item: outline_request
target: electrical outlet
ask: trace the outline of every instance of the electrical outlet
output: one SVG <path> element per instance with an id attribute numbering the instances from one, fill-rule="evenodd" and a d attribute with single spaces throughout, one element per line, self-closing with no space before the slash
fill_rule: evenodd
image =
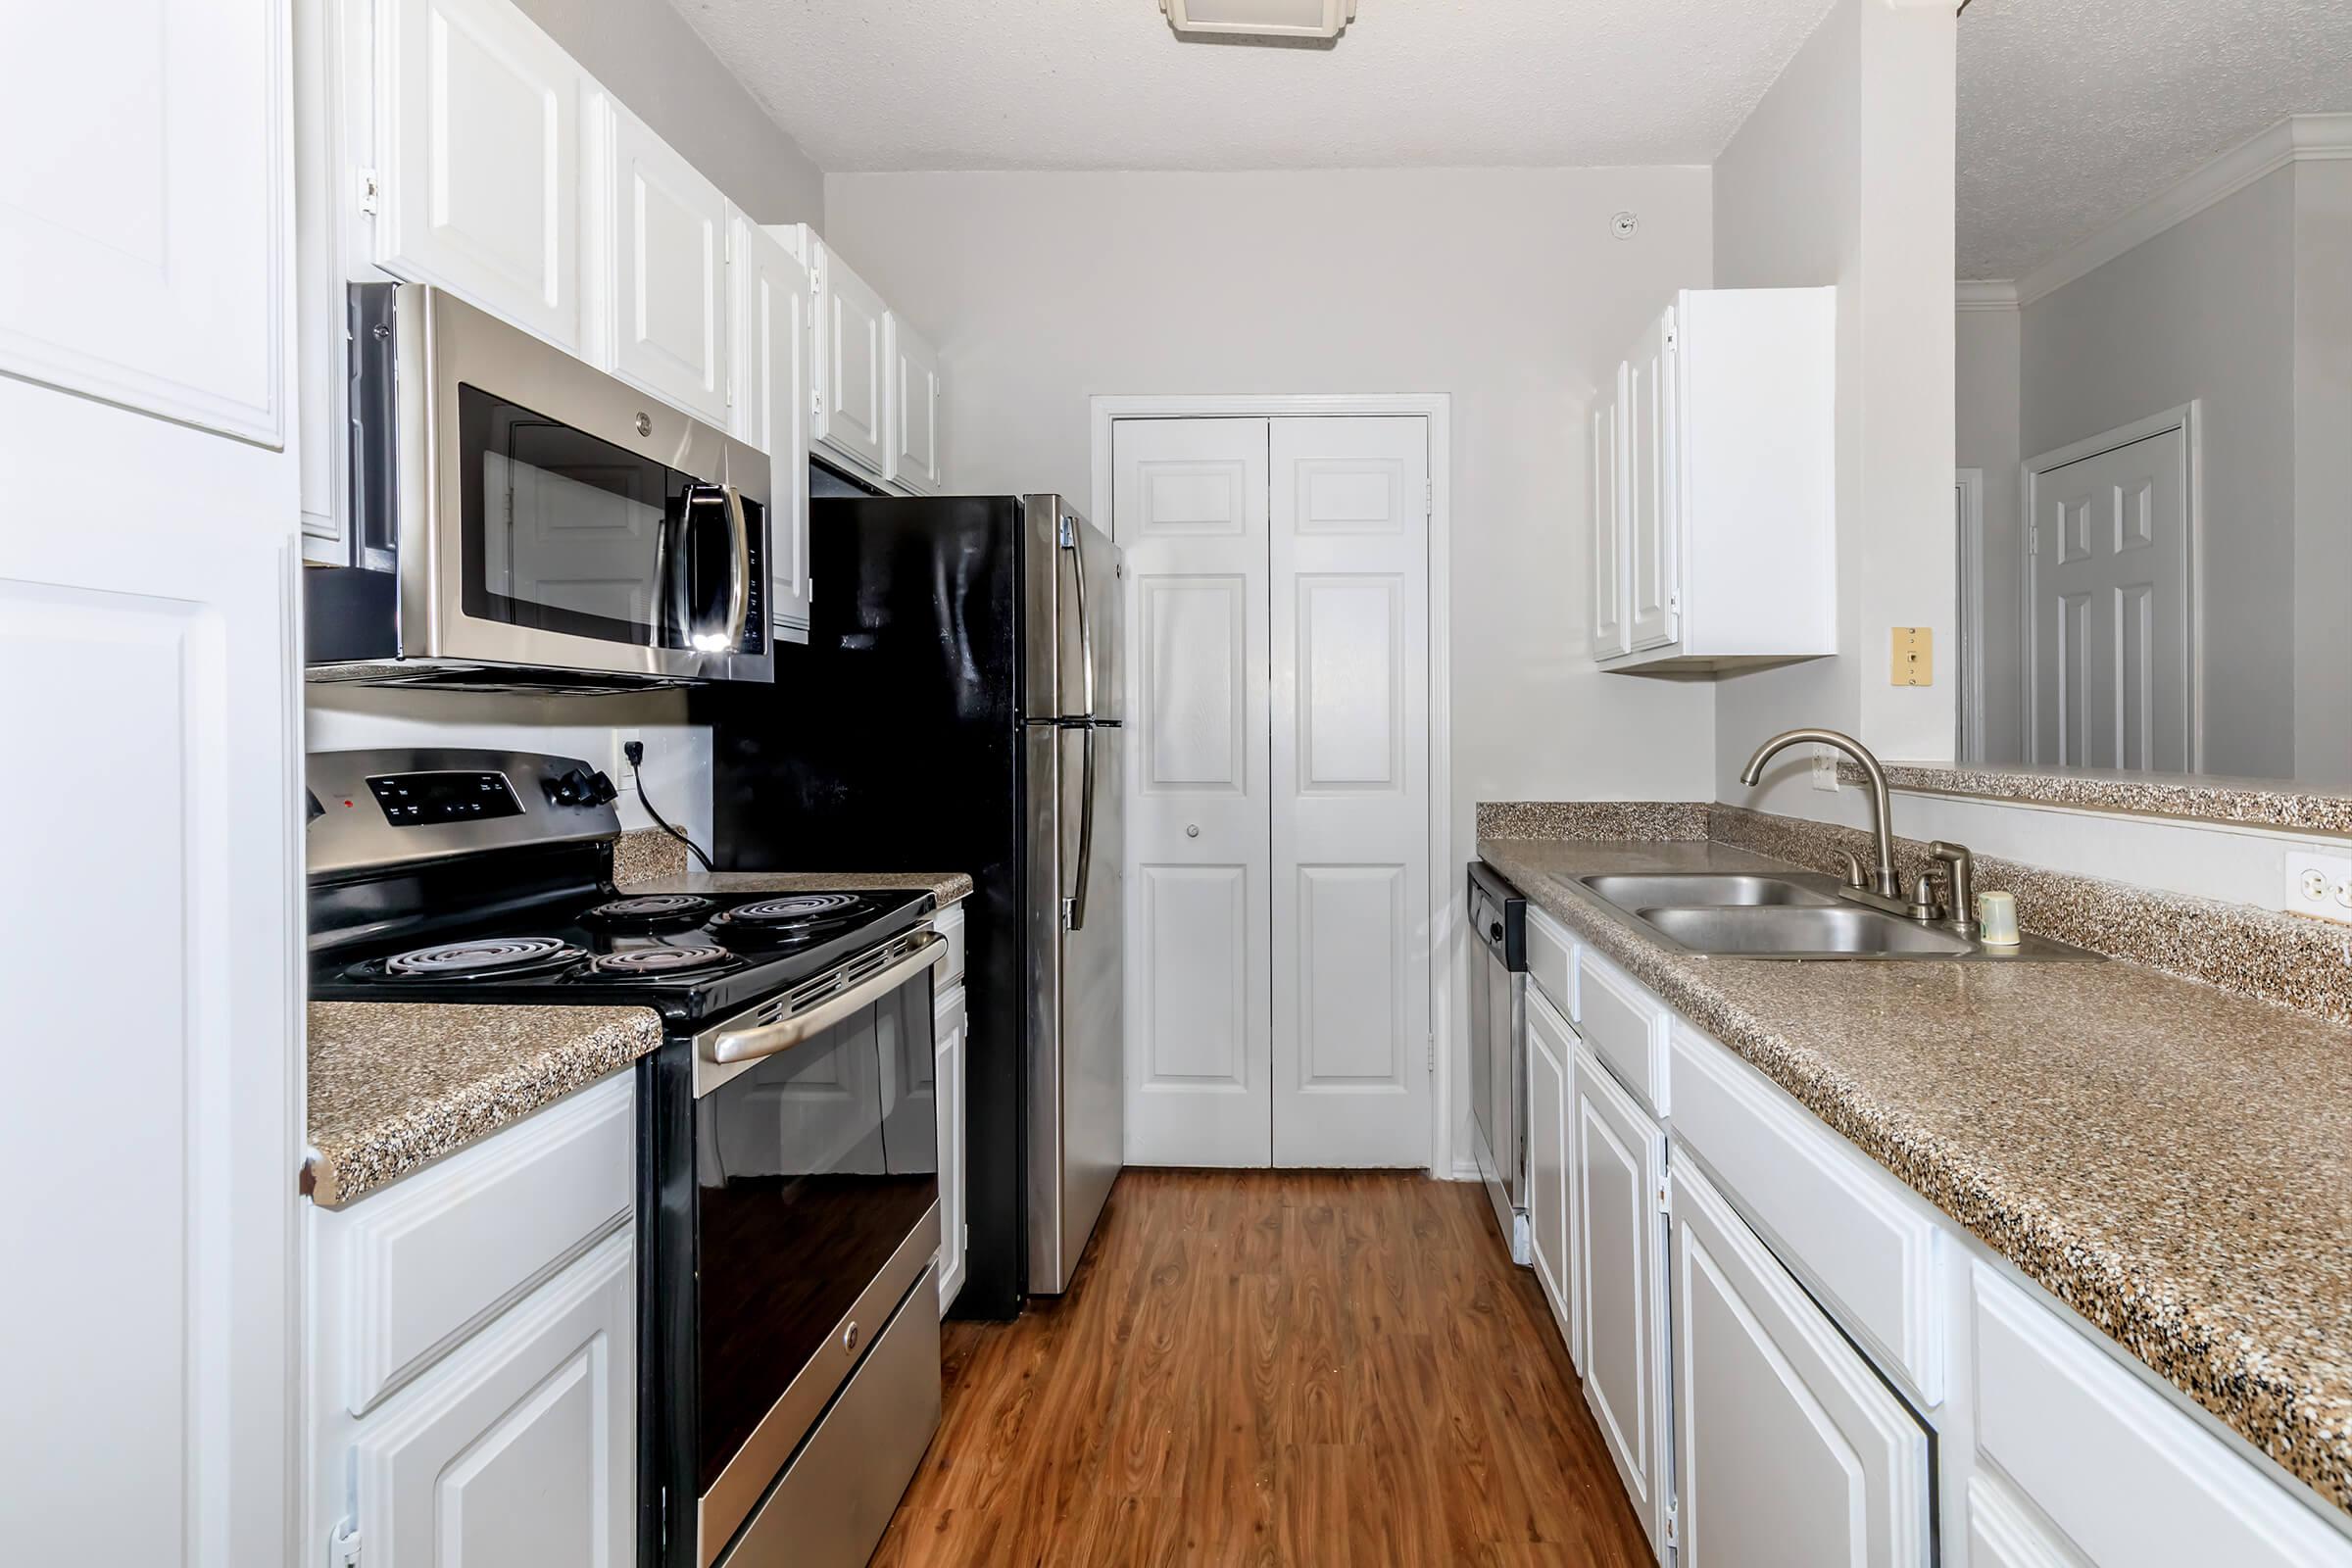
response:
<path id="1" fill-rule="evenodd" d="M 1830 749 L 1816 747 L 1812 760 L 1811 782 L 1815 790 L 1831 793 L 1838 792 L 1840 785 L 1838 769 L 1838 754 Z"/>
<path id="2" fill-rule="evenodd" d="M 2352 923 L 2352 856 L 2326 855 L 2308 852 L 2292 852 L 2286 857 L 2284 898 L 2288 911 Z"/>
<path id="3" fill-rule="evenodd" d="M 616 728 L 612 733 L 611 760 L 607 771 L 626 793 L 630 768 L 625 754 L 625 748 L 629 743 L 643 741 L 642 731 L 635 728 Z"/>

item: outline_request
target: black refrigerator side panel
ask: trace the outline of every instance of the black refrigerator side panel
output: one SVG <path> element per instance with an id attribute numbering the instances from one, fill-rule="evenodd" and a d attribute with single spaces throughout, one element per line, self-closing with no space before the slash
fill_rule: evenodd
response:
<path id="1" fill-rule="evenodd" d="M 957 1315 L 1004 1318 L 1018 1314 L 1026 1288 L 1025 1139 L 1026 911 L 1022 753 L 1015 715 L 1021 607 L 1021 510 L 1010 498 L 824 499 L 811 501 L 811 623 L 807 647 L 779 646 L 774 685 L 728 684 L 697 690 L 692 716 L 712 726 L 715 862 L 724 869 L 970 872 L 976 889 L 966 904 L 968 1278 L 956 1304 Z"/>

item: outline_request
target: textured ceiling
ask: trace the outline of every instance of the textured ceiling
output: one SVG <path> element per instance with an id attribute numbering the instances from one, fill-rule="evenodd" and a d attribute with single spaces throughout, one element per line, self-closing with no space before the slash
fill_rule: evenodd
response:
<path id="1" fill-rule="evenodd" d="M 1152 0 L 673 0 L 692 25 L 821 168 L 834 172 L 1014 169 L 1236 169 L 1710 163 L 1828 9 L 1832 0 L 1361 0 L 1358 19 L 1331 47 L 1179 40 Z"/>
<path id="2" fill-rule="evenodd" d="M 1959 22 L 1959 277 L 2004 279 L 2019 276 L 2288 114 L 2352 110 L 2352 0 L 1974 0 Z"/>

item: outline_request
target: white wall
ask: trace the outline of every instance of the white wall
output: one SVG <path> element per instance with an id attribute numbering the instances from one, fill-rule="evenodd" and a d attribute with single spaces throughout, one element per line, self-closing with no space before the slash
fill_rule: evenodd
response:
<path id="1" fill-rule="evenodd" d="M 2294 659 L 2294 191 L 2297 167 L 2290 164 L 2022 309 L 2021 449 L 2028 459 L 2198 399 L 2202 405 L 2204 533 L 2204 728 L 2207 770 L 2230 776 L 2284 778 L 2295 772 L 2293 682 L 2278 678 Z"/>
<path id="2" fill-rule="evenodd" d="M 2016 763 L 2024 758 L 2023 645 L 2021 587 L 2023 557 L 2020 429 L 2020 313 L 2013 304 L 1999 309 L 1961 309 L 1956 319 L 1956 466 L 1983 471 L 1982 602 L 1975 633 L 1981 642 L 1984 688 L 1984 754 L 1963 760 Z M 1955 662 L 1950 676 L 1957 683 L 1961 672 Z M 1956 640 L 1950 654 L 1956 662 L 1960 651 Z"/>
<path id="3" fill-rule="evenodd" d="M 1655 168 L 1227 173 L 959 173 L 829 175 L 828 240 L 939 344 L 957 484 L 973 491 L 1053 489 L 1091 494 L 1090 394 L 1441 392 L 1452 395 L 1451 645 L 1453 864 L 1472 856 L 1477 801 L 1564 796 L 1697 799 L 1711 788 L 1713 693 L 1707 685 L 1599 675 L 1588 658 L 1585 412 L 1626 347 L 1676 288 L 1709 281 L 1709 172 Z M 1635 240 L 1611 238 L 1609 218 L 1622 209 L 1641 216 Z"/>
<path id="4" fill-rule="evenodd" d="M 1426 171 L 1250 173 L 963 173 L 829 175 L 829 240 L 939 344 L 958 484 L 975 491 L 1056 488 L 1079 498 L 1091 494 L 1090 394 L 1445 392 L 1452 394 L 1452 718 L 1458 853 L 1468 856 L 1474 802 L 1556 791 L 1599 797 L 1693 797 L 1710 779 L 1712 695 L 1705 686 L 1600 676 L 1587 659 L 1584 411 L 1624 348 L 1674 289 L 1708 278 L 1708 173 L 1702 168 L 1573 171 Z M 1628 208 L 1642 217 L 1634 241 L 1609 236 L 1609 216 Z"/>
<path id="5" fill-rule="evenodd" d="M 515 0 L 516 5 L 635 114 L 759 222 L 823 221 L 823 175 L 793 139 L 774 122 L 666 0 Z"/>
<path id="6" fill-rule="evenodd" d="M 1954 733 L 1953 322 L 1955 95 L 1954 18 L 1939 8 L 1895 10 L 1872 0 L 1839 0 L 1719 157 L 1714 170 L 1714 281 L 1719 287 L 1838 284 L 1838 518 L 1841 655 L 1723 679 L 1716 697 L 1717 798 L 1793 814 L 1818 814 L 1834 799 L 1809 790 L 1805 757 L 1787 753 L 1756 792 L 1737 780 L 1754 744 L 1780 729 L 1818 724 L 1848 730 L 1887 757 L 1950 758 Z M 1886 684 L 1891 625 L 1931 626 L 1938 655 L 1936 685 L 1904 690 Z"/>

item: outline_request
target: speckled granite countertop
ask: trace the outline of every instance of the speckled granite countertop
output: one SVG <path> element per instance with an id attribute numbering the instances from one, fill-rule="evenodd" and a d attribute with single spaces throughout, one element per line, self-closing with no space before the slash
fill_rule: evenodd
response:
<path id="1" fill-rule="evenodd" d="M 651 1008 L 605 1005 L 562 1006 L 314 1002 L 308 1008 L 308 1157 L 302 1170 L 302 1190 L 323 1207 L 341 1207 L 614 1072 L 656 1049 L 662 1039 L 660 1018 Z"/>
<path id="2" fill-rule="evenodd" d="M 1663 947 L 1575 880 L 1604 871 L 1790 869 L 1787 863 L 1721 843 L 1480 839 L 1478 853 L 1530 898 L 1794 1096 L 1832 1127 L 2333 1503 L 2352 1511 L 2352 1035 L 2339 1026 L 2130 963 L 1982 965 L 1913 961 L 1798 963 L 1688 956 Z"/>

